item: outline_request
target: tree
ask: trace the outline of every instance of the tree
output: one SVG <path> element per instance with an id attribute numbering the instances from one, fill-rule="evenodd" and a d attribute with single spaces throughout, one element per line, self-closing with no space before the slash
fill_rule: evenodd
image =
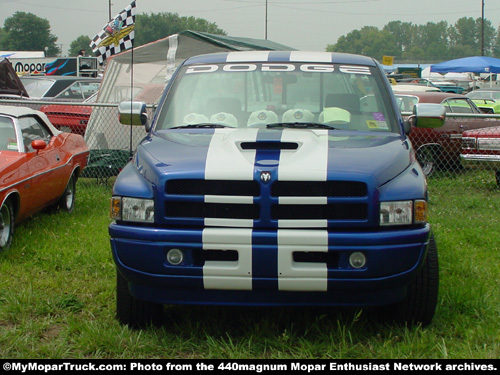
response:
<path id="1" fill-rule="evenodd" d="M 481 43 L 482 21 L 481 17 L 476 19 L 463 17 L 453 25 L 449 25 L 446 21 L 435 23 L 431 22 L 421 25 L 398 21 L 390 21 L 381 31 L 373 27 L 364 27 L 360 30 L 354 30 L 338 39 L 336 44 L 327 46 L 327 51 L 334 51 L 364 54 L 379 59 L 381 55 L 390 55 L 405 61 L 440 61 L 481 54 Z M 484 55 L 500 57 L 500 28 L 496 31 L 489 20 L 484 20 Z"/>
<path id="2" fill-rule="evenodd" d="M 460 50 L 460 47 L 466 47 L 466 49 L 469 53 L 469 56 L 474 55 L 481 55 L 481 49 L 482 19 L 478 17 L 475 21 L 472 17 L 468 18 L 464 17 L 459 19 L 449 31 L 450 37 L 450 45 L 455 49 Z M 493 49 L 495 42 L 495 30 L 491 23 L 489 20 L 484 20 L 484 55 L 490 55 L 493 53 Z"/>
<path id="3" fill-rule="evenodd" d="M 2 49 L 6 50 L 29 51 L 45 51 L 47 56 L 55 56 L 60 53 L 60 48 L 56 45 L 57 37 L 50 33 L 50 25 L 48 20 L 39 17 L 31 13 L 21 12 L 16 12 L 13 16 L 6 18 L 4 24 L 4 34 L 1 43 Z"/>
<path id="4" fill-rule="evenodd" d="M 138 46 L 161 39 L 184 30 L 191 30 L 211 33 L 214 34 L 226 35 L 225 31 L 221 29 L 214 23 L 212 23 L 204 19 L 192 17 L 181 17 L 175 13 L 162 12 L 162 13 L 139 14 L 136 16 L 135 37 L 135 45 Z"/>
<path id="5" fill-rule="evenodd" d="M 393 36 L 396 43 L 397 49 L 404 53 L 414 47 L 419 45 L 416 41 L 416 34 L 418 26 L 411 23 L 398 21 L 392 21 L 384 26 L 383 30 L 389 32 Z"/>
<path id="6" fill-rule="evenodd" d="M 90 37 L 83 35 L 82 35 L 70 43 L 69 54 L 71 56 L 77 56 L 80 50 L 84 49 L 85 51 L 86 49 L 86 55 L 90 56 L 91 55 L 90 46 L 89 46 L 91 41 Z"/>
<path id="7" fill-rule="evenodd" d="M 402 53 L 398 48 L 395 39 L 388 31 L 380 30 L 378 28 L 371 26 L 366 26 L 359 30 L 355 30 L 344 36 L 340 37 L 335 45 L 328 45 L 326 51 L 331 51 L 359 54 L 370 56 L 379 60 L 381 60 L 383 56 L 398 56 Z"/>

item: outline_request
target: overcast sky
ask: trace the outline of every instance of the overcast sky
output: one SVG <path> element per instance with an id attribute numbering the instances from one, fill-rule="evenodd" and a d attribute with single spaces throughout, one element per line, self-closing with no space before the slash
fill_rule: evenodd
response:
<path id="1" fill-rule="evenodd" d="M 229 35 L 265 39 L 267 10 L 267 39 L 298 49 L 307 50 L 324 50 L 328 44 L 334 44 L 339 37 L 364 26 L 374 26 L 381 28 L 391 21 L 398 20 L 420 24 L 444 20 L 453 25 L 459 18 L 466 17 L 481 18 L 482 0 L 279 0 L 136 0 L 138 13 L 154 13 L 167 12 L 176 13 L 181 16 L 192 16 L 214 22 Z M 132 0 L 0 0 L 0 26 L 17 11 L 29 12 L 50 21 L 51 31 L 58 39 L 57 43 L 62 47 L 63 53 L 67 53 L 70 43 L 82 34 L 92 39 L 108 21 L 111 2 L 111 13 L 113 17 L 129 4 Z M 491 21 L 496 29 L 500 26 L 500 0 L 484 0 L 484 17 Z"/>

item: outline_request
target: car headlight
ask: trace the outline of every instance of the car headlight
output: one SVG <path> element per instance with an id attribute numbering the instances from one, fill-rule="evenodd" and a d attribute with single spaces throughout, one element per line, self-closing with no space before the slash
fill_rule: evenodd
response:
<path id="1" fill-rule="evenodd" d="M 115 196 L 111 198 L 111 208 L 110 215 L 112 219 L 124 221 L 137 222 L 143 222 L 150 223 L 154 222 L 154 201 L 151 199 L 144 199 L 125 197 L 117 197 Z"/>
<path id="2" fill-rule="evenodd" d="M 498 138 L 478 138 L 477 143 L 477 150 L 494 151 L 499 151 L 500 149 L 500 139 Z"/>
<path id="3" fill-rule="evenodd" d="M 476 143 L 476 138 L 474 137 L 462 137 L 461 141 L 462 145 L 462 149 L 475 149 L 477 148 Z"/>
<path id="4" fill-rule="evenodd" d="M 423 224 L 427 222 L 427 202 L 424 200 L 416 200 L 414 201 L 403 201 L 381 202 L 380 205 L 380 226 L 400 225 Z"/>

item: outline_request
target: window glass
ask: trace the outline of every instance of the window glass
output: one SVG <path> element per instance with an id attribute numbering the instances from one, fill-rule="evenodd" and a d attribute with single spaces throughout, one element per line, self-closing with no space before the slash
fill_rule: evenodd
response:
<path id="1" fill-rule="evenodd" d="M 26 152 L 30 152 L 34 151 L 31 145 L 32 141 L 37 140 L 43 140 L 47 143 L 49 143 L 51 138 L 50 132 L 46 129 L 44 125 L 39 122 L 37 118 L 30 116 L 28 117 L 23 117 L 19 119 L 19 122 Z"/>
<path id="2" fill-rule="evenodd" d="M 350 130 L 399 132 L 400 128 L 390 109 L 390 98 L 383 82 L 384 77 L 371 67 L 315 63 L 294 63 L 290 62 L 274 63 L 245 63 L 209 64 L 184 67 L 171 87 L 156 125 L 157 130 L 196 124 L 215 124 L 232 127 L 264 127 L 272 123 L 317 123 Z"/>
<path id="3" fill-rule="evenodd" d="M 47 91 L 51 88 L 54 83 L 53 80 L 42 79 L 28 78 L 24 78 L 22 77 L 20 78 L 30 97 L 39 98 L 43 97 Z"/>
<path id="4" fill-rule="evenodd" d="M 56 96 L 57 98 L 68 99 L 84 99 L 82 89 L 79 82 L 76 82 Z"/>
<path id="5" fill-rule="evenodd" d="M 448 99 L 444 100 L 441 104 L 445 106 L 446 112 L 451 113 L 475 113 L 475 112 L 467 100 L 454 98 L 455 99 Z"/>
<path id="6" fill-rule="evenodd" d="M 5 150 L 18 151 L 18 144 L 14 124 L 12 119 L 8 117 L 0 117 L 0 150 Z"/>
<path id="7" fill-rule="evenodd" d="M 413 96 L 397 95 L 396 96 L 396 100 L 399 108 L 401 112 L 412 112 L 414 107 L 418 102 L 419 101 L 418 97 Z"/>

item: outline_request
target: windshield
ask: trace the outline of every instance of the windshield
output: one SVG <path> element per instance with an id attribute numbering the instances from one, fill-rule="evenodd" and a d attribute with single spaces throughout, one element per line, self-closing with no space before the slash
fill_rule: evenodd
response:
<path id="1" fill-rule="evenodd" d="M 282 62 L 284 63 L 241 63 L 209 64 L 183 67 L 170 90 L 155 127 L 156 130 L 192 126 L 259 127 L 274 127 L 282 125 L 330 126 L 334 128 L 368 131 L 401 132 L 391 109 L 390 98 L 382 81 L 383 76 L 374 68 L 363 66 L 352 66 L 332 64 Z"/>
<path id="2" fill-rule="evenodd" d="M 472 99 L 482 99 L 499 100 L 500 98 L 500 91 L 496 92 L 497 91 L 472 91 L 466 95 Z"/>
<path id="3" fill-rule="evenodd" d="M 42 98 L 54 83 L 54 80 L 42 79 L 24 78 L 22 77 L 20 78 L 30 97 L 35 98 Z"/>

